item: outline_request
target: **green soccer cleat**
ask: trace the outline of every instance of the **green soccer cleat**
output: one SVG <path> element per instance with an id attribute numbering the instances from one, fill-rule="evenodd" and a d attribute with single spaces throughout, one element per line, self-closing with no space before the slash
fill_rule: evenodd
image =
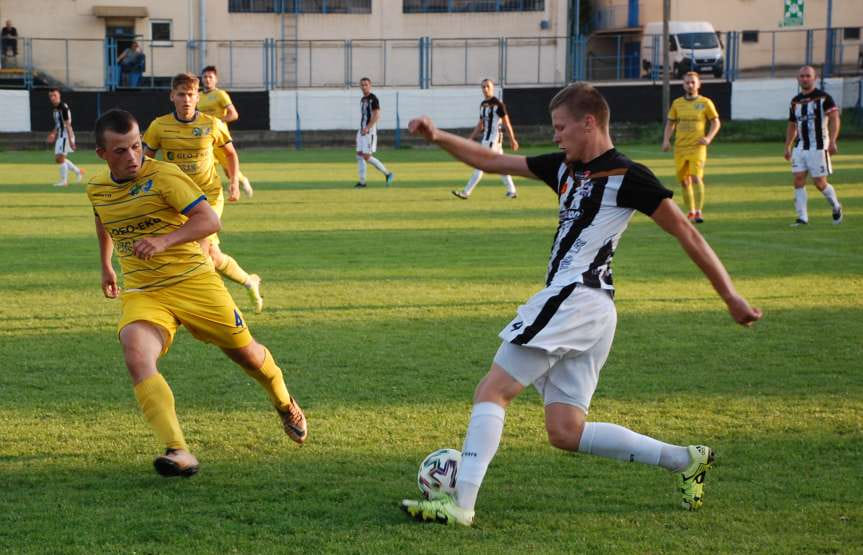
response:
<path id="1" fill-rule="evenodd" d="M 703 494 L 705 474 L 715 460 L 715 453 L 710 447 L 699 445 L 690 445 L 688 448 L 691 464 L 675 475 L 677 487 L 682 495 L 681 505 L 684 509 L 692 511 L 698 510 L 703 505 Z"/>
<path id="2" fill-rule="evenodd" d="M 401 509 L 417 521 L 424 522 L 430 521 L 448 525 L 460 525 L 469 527 L 473 524 L 474 512 L 458 507 L 452 497 L 448 495 L 444 495 L 439 498 L 432 500 L 414 500 L 406 499 L 401 502 Z"/>

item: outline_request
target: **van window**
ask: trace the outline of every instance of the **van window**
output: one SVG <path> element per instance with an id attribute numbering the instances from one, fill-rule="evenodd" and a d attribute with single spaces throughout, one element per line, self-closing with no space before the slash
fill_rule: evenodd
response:
<path id="1" fill-rule="evenodd" d="M 678 50 L 677 42 L 674 35 L 669 35 L 669 50 L 670 52 L 674 52 Z"/>
<path id="2" fill-rule="evenodd" d="M 680 45 L 683 50 L 716 48 L 719 46 L 716 34 L 709 32 L 696 32 L 694 33 L 681 33 L 677 34 Z"/>

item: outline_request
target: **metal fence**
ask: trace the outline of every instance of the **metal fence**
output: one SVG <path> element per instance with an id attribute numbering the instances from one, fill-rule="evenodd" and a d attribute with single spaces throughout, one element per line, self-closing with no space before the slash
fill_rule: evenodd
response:
<path id="1" fill-rule="evenodd" d="M 328 87 L 345 87 L 357 84 L 361 77 L 370 77 L 376 85 L 427 88 L 432 86 L 473 85 L 487 77 L 506 85 L 559 85 L 572 80 L 611 81 L 661 78 L 661 37 L 630 32 L 619 34 L 598 33 L 576 37 L 429 38 L 369 40 L 282 40 L 138 41 L 147 59 L 138 88 L 167 88 L 174 73 L 187 71 L 197 73 L 203 65 L 217 65 L 223 87 L 240 90 Z M 860 40 L 845 40 L 839 32 L 824 29 L 732 32 L 717 33 L 722 52 L 707 60 L 696 51 L 682 48 L 670 53 L 675 75 L 694 69 L 713 77 L 733 80 L 742 77 L 793 75 L 793 71 L 803 63 L 821 66 L 825 76 L 859 74 L 863 60 Z M 50 39 L 20 38 L 17 58 L 3 58 L 3 66 L 18 65 L 22 77 L 17 85 L 29 88 L 43 83 L 83 90 L 122 88 L 130 83 L 117 63 L 121 45 L 114 39 Z"/>

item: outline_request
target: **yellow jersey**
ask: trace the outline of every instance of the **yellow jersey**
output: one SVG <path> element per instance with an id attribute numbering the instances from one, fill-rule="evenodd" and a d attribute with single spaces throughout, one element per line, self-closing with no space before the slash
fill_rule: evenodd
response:
<path id="1" fill-rule="evenodd" d="M 668 114 L 668 120 L 676 123 L 675 138 L 675 149 L 702 146 L 697 141 L 706 135 L 706 122 L 719 117 L 712 100 L 700 95 L 688 100 L 685 96 L 674 99 Z"/>
<path id="2" fill-rule="evenodd" d="M 185 214 L 200 202 L 206 202 L 206 198 L 198 186 L 174 164 L 145 158 L 138 175 L 134 178 L 121 182 L 115 181 L 108 170 L 91 178 L 85 190 L 96 215 L 113 241 L 114 251 L 118 257 L 127 290 L 157 290 L 213 270 L 208 258 L 204 254 L 198 242 L 181 243 L 171 247 L 147 260 L 136 257 L 132 252 L 134 242 L 139 239 L 167 234 L 177 229 L 187 221 Z"/>
<path id="3" fill-rule="evenodd" d="M 198 185 L 211 202 L 215 202 L 222 193 L 222 185 L 214 161 L 214 150 L 233 141 L 226 125 L 216 117 L 197 112 L 191 121 L 183 121 L 173 113 L 158 117 L 149 126 L 143 136 L 143 142 L 146 147 L 154 151 L 163 149 L 165 161 L 175 164 Z"/>
<path id="4" fill-rule="evenodd" d="M 216 88 L 209 91 L 200 93 L 198 105 L 198 110 L 203 113 L 214 116 L 220 119 L 224 119 L 227 107 L 233 104 L 229 95 L 226 91 Z"/>

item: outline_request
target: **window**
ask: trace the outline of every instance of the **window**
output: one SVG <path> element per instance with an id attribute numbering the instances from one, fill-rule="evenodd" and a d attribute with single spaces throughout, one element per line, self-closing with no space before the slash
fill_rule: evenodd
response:
<path id="1" fill-rule="evenodd" d="M 860 40 L 860 27 L 845 27 L 843 30 L 843 40 Z"/>
<path id="2" fill-rule="evenodd" d="M 172 46 L 172 20 L 164 20 L 150 19 L 150 33 L 151 45 L 156 46 Z"/>
<path id="3" fill-rule="evenodd" d="M 755 43 L 759 42 L 759 31 L 755 30 L 744 30 L 741 34 L 741 38 L 742 42 Z"/>
<path id="4" fill-rule="evenodd" d="M 371 13 L 371 0 L 228 0 L 228 9 L 229 13 L 352 13 L 367 14 Z"/>
<path id="5" fill-rule="evenodd" d="M 442 13 L 465 12 L 518 12 L 545 11 L 545 0 L 403 0 L 403 13 Z"/>

